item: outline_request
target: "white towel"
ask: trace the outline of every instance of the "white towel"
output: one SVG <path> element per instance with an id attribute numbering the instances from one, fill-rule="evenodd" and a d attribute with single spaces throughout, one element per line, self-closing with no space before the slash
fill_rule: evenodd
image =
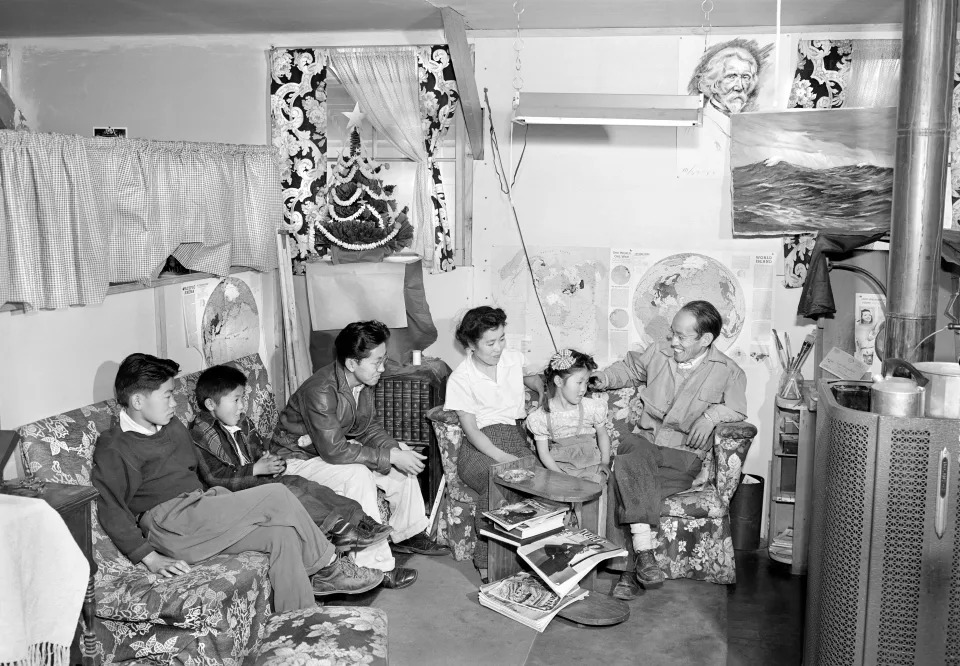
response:
<path id="1" fill-rule="evenodd" d="M 0 666 L 66 666 L 69 662 L 69 651 L 77 626 L 90 573 L 89 564 L 59 514 L 45 500 L 0 494 L 0 631 Z"/>

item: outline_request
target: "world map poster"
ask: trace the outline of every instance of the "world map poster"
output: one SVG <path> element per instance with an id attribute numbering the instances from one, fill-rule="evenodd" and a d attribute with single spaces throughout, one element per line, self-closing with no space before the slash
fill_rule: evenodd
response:
<path id="1" fill-rule="evenodd" d="M 769 357 L 773 311 L 773 290 L 776 268 L 774 253 L 719 252 L 715 251 L 689 252 L 653 250 L 612 249 L 610 253 L 608 332 L 608 351 L 615 358 L 621 358 L 629 351 L 639 351 L 667 337 L 673 317 L 684 304 L 694 300 L 707 300 L 715 305 L 723 317 L 723 327 L 716 346 L 743 365 L 749 360 L 762 363 Z"/>
<path id="2" fill-rule="evenodd" d="M 495 303 L 506 311 L 508 318 L 506 330 L 508 347 L 525 353 L 530 370 L 543 368 L 556 348 L 571 348 L 593 355 L 598 363 L 605 364 L 610 360 L 607 344 L 607 307 L 609 272 L 609 248 L 529 247 L 530 266 L 520 247 L 499 248 L 496 255 L 502 257 L 500 265 L 494 267 L 492 285 Z"/>
<path id="3" fill-rule="evenodd" d="M 526 354 L 529 370 L 543 367 L 556 348 L 570 347 L 592 355 L 601 367 L 666 337 L 674 314 L 687 302 L 703 298 L 715 304 L 723 315 L 724 325 L 717 347 L 745 366 L 768 363 L 772 341 L 773 291 L 777 268 L 776 253 L 717 251 L 679 252 L 675 250 L 556 247 L 530 247 L 529 251 L 530 267 L 521 248 L 500 248 L 501 263 L 493 268 L 494 303 L 506 311 L 508 318 L 506 330 L 508 346 Z"/>
<path id="4" fill-rule="evenodd" d="M 231 276 L 221 279 L 214 278 L 195 282 L 182 286 L 182 310 L 187 348 L 195 350 L 202 358 L 202 367 L 207 367 L 257 353 L 268 359 L 262 337 L 261 313 L 262 291 L 258 278 L 249 281 L 237 276 Z"/>

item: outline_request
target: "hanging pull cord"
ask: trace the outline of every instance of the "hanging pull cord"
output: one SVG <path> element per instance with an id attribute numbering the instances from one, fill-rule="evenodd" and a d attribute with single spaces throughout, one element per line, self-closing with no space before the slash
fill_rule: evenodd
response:
<path id="1" fill-rule="evenodd" d="M 701 28 L 704 34 L 704 53 L 709 49 L 709 39 L 712 29 L 711 14 L 714 8 L 714 4 L 713 0 L 703 0 L 701 4 L 701 9 L 703 12 L 703 19 L 701 24 Z"/>
<path id="2" fill-rule="evenodd" d="M 512 191 L 512 184 L 507 177 L 504 169 L 500 152 L 488 94 L 488 88 L 484 88 L 484 99 L 488 120 L 489 131 L 491 142 L 491 154 L 502 192 L 506 195 L 517 229 L 535 296 L 554 351 L 558 350 L 552 329 L 546 315 L 540 295 L 536 279 L 521 227 Z"/>

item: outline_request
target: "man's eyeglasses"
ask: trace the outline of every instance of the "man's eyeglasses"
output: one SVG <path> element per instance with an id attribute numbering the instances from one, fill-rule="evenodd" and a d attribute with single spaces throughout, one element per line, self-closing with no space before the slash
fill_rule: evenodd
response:
<path id="1" fill-rule="evenodd" d="M 675 339 L 681 341 L 679 342 L 684 343 L 699 339 L 700 336 L 693 334 L 687 335 L 683 335 L 679 334 L 674 331 L 670 330 L 667 334 L 666 339 L 671 342 Z"/>

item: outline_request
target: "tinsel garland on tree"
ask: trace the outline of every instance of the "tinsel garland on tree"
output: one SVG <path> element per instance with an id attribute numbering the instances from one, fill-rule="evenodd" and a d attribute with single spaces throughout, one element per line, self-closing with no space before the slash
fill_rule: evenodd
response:
<path id="1" fill-rule="evenodd" d="M 321 208 L 321 218 L 315 221 L 317 229 L 316 246 L 321 253 L 332 244 L 353 252 L 381 247 L 396 252 L 412 243 L 413 231 L 407 217 L 408 207 L 397 213 L 397 203 L 393 196 L 395 185 L 385 185 L 379 175 L 384 165 L 375 165 L 364 156 L 358 127 L 352 126 L 349 145 L 343 150 L 337 162 L 327 196 L 327 205 Z"/>

